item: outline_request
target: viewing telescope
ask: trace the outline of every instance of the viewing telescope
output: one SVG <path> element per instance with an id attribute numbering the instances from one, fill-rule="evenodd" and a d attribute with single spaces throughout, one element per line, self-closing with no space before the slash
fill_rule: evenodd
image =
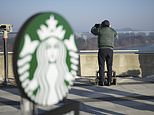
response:
<path id="1" fill-rule="evenodd" d="M 0 24 L 0 32 L 5 32 L 3 31 L 12 32 L 12 29 L 13 25 L 11 24 Z"/>

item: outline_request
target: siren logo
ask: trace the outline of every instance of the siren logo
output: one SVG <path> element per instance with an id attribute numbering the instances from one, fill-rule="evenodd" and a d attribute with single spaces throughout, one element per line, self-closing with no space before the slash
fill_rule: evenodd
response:
<path id="1" fill-rule="evenodd" d="M 14 58 L 13 56 L 14 64 L 14 69 L 16 78 L 18 83 L 23 91 L 29 99 L 38 104 L 43 105 L 52 105 L 57 103 L 63 99 L 66 95 L 75 78 L 77 69 L 78 62 L 78 58 L 77 49 L 74 38 L 73 32 L 66 20 L 57 14 L 53 13 L 43 13 L 34 16 L 26 22 L 20 31 L 15 42 L 14 52 Z"/>

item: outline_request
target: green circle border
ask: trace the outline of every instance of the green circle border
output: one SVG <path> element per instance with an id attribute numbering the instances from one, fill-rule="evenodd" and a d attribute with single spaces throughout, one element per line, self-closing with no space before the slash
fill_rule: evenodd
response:
<path id="1" fill-rule="evenodd" d="M 13 53 L 13 70 L 17 84 L 20 90 L 21 94 L 21 96 L 26 98 L 35 103 L 27 94 L 24 90 L 24 89 L 21 84 L 22 84 L 20 80 L 19 81 L 19 76 L 17 62 L 20 58 L 19 55 L 23 47 L 24 41 L 24 37 L 27 33 L 30 37 L 33 36 L 33 39 L 31 40 L 38 40 L 39 36 L 38 36 L 36 31 L 39 29 L 42 24 L 46 25 L 45 21 L 46 21 L 52 14 L 57 21 L 58 21 L 58 25 L 62 25 L 63 27 L 66 31 L 64 38 L 65 39 L 69 39 L 70 35 L 74 34 L 73 30 L 70 25 L 65 18 L 64 18 L 60 15 L 56 13 L 52 12 L 41 12 L 43 13 L 38 13 L 29 18 L 23 25 L 20 30 L 17 34 L 14 44 Z M 69 71 L 71 71 L 71 64 L 70 59 L 69 52 L 67 49 L 67 55 L 66 62 L 68 66 Z M 32 71 L 34 73 L 35 68 L 36 70 L 37 64 L 38 63 L 31 63 L 30 68 L 30 75 L 32 75 Z M 38 62 L 33 60 L 36 60 L 36 56 L 32 56 L 32 61 L 30 62 Z M 32 76 L 30 76 L 29 79 L 32 79 Z M 35 54 L 36 53 L 32 54 L 35 55 Z M 42 23 L 43 22 L 45 23 Z"/>

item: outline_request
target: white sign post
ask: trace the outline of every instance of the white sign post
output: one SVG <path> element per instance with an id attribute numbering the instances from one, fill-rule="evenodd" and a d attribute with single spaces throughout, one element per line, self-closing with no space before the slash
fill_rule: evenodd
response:
<path id="1" fill-rule="evenodd" d="M 58 103 L 63 101 L 72 85 L 75 79 L 77 73 L 78 67 L 78 57 L 79 59 L 78 51 L 76 46 L 74 34 L 72 29 L 67 21 L 60 15 L 56 13 L 52 12 L 46 12 L 44 13 L 40 13 L 33 16 L 25 22 L 25 24 L 21 28 L 16 38 L 14 46 L 13 61 L 13 69 L 16 80 L 19 87 L 22 93 L 27 99 L 36 104 L 43 106 L 51 106 Z M 26 108 L 25 110 L 31 111 L 31 105 L 28 101 L 24 101 L 23 107 Z"/>

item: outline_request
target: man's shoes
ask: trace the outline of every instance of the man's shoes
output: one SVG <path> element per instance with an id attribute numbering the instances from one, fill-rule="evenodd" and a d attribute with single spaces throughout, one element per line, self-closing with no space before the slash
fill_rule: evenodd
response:
<path id="1" fill-rule="evenodd" d="M 104 86 L 104 82 L 99 81 L 98 85 L 100 86 Z"/>
<path id="2" fill-rule="evenodd" d="M 110 86 L 111 84 L 111 82 L 107 82 L 107 86 Z"/>

